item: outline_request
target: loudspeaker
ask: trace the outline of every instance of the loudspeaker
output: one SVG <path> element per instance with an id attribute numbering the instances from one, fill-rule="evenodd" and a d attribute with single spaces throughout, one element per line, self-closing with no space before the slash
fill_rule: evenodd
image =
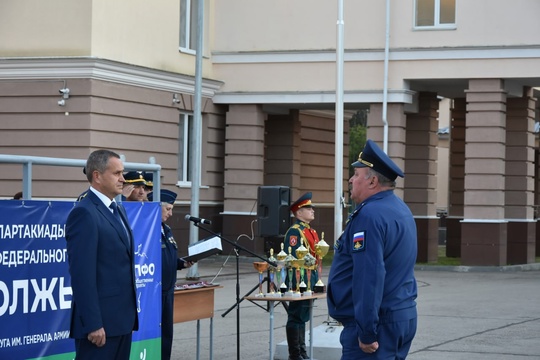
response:
<path id="1" fill-rule="evenodd" d="M 290 188 L 283 186 L 260 186 L 258 189 L 258 196 L 257 201 L 258 205 L 257 210 L 257 236 L 262 237 L 267 237 L 284 236 L 290 226 L 290 212 L 289 208 L 290 204 Z"/>

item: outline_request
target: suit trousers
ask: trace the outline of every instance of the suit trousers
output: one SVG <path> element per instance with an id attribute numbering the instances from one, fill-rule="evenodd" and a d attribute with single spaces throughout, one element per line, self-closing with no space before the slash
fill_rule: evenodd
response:
<path id="1" fill-rule="evenodd" d="M 94 360 L 98 359 L 103 360 L 129 360 L 132 340 L 132 333 L 120 336 L 111 337 L 107 337 L 105 345 L 101 347 L 98 347 L 90 342 L 87 338 L 79 339 L 75 339 L 75 343 L 76 355 L 75 360 Z"/>

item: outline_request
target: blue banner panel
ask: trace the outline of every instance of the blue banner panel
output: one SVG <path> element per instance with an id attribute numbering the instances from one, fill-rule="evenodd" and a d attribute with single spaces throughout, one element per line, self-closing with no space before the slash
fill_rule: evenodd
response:
<path id="1" fill-rule="evenodd" d="M 123 202 L 133 231 L 135 243 L 135 271 L 137 291 L 137 298 L 139 317 L 139 330 L 133 334 L 133 342 L 161 337 L 161 331 L 160 327 L 161 319 L 161 242 L 161 207 L 159 203 L 147 202 Z M 132 358 L 139 359 L 141 357 L 133 357 L 132 351 Z M 159 354 L 154 358 L 161 358 Z M 152 355 L 147 353 L 146 356 Z"/>
<path id="2" fill-rule="evenodd" d="M 1 200 L 0 205 L 0 290 L 0 359 L 74 359 L 74 341 L 69 338 L 69 327 L 72 292 L 68 268 L 65 235 L 65 223 L 69 212 L 75 204 L 71 202 Z M 132 359 L 140 359 L 143 353 L 149 358 L 159 358 L 159 346 L 154 345 L 160 341 L 161 287 L 161 259 L 160 238 L 161 210 L 158 203 L 124 203 L 134 232 L 135 242 L 135 265 L 140 331 L 134 333 Z"/>

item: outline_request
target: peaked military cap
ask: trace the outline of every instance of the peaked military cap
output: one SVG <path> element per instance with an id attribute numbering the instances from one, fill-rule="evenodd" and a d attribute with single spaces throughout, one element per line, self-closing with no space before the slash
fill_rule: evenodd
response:
<path id="1" fill-rule="evenodd" d="M 174 204 L 174 203 L 177 197 L 177 194 L 169 190 L 163 189 L 161 190 L 160 191 L 160 201 L 163 203 L 167 203 L 175 205 Z M 153 192 L 149 192 L 147 196 L 148 200 L 149 201 L 153 201 Z"/>
<path id="2" fill-rule="evenodd" d="M 312 192 L 308 192 L 303 195 L 295 202 L 290 206 L 290 210 L 294 213 L 295 212 L 299 209 L 303 207 L 313 207 L 311 199 L 312 199 Z"/>
<path id="3" fill-rule="evenodd" d="M 146 181 L 145 181 L 143 172 L 141 171 L 131 171 L 124 174 L 125 183 L 135 185 L 146 185 Z"/>
<path id="4" fill-rule="evenodd" d="M 388 178 L 389 180 L 394 181 L 398 176 L 403 178 L 404 176 L 402 171 L 377 145 L 374 141 L 368 139 L 363 151 L 359 155 L 358 160 L 350 165 L 353 167 L 369 167 Z"/>
<path id="5" fill-rule="evenodd" d="M 153 187 L 153 173 L 151 172 L 144 172 L 144 174 L 143 176 L 145 180 L 147 188 L 148 187 Z"/>

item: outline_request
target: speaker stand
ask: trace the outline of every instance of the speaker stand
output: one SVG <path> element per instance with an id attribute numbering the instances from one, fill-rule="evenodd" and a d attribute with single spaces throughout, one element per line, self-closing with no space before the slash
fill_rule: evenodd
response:
<path id="1" fill-rule="evenodd" d="M 236 263 L 236 303 L 235 305 L 237 309 L 236 321 L 237 323 L 237 360 L 240 360 L 240 306 L 237 305 L 240 303 L 240 290 L 239 267 L 239 252 L 242 250 L 266 262 L 272 266 L 277 267 L 277 263 L 274 262 L 260 256 L 240 245 L 207 228 L 203 226 L 199 222 L 195 222 L 194 225 L 199 228 L 204 230 L 209 233 L 219 238 L 228 243 L 234 247 Z"/>
<path id="2" fill-rule="evenodd" d="M 256 284 L 255 286 L 240 299 L 220 316 L 225 317 L 228 313 L 242 302 L 247 296 L 251 295 L 254 291 L 258 290 L 259 284 Z M 266 308 L 254 301 L 248 300 L 249 301 L 255 305 L 268 312 L 270 311 L 270 303 L 269 301 L 266 307 Z M 270 290 L 269 277 L 267 276 L 263 279 L 262 283 L 267 283 L 267 293 Z M 284 306 L 285 310 L 288 310 L 288 305 L 284 302 L 279 302 Z M 276 304 L 275 303 L 274 307 L 278 305 Z"/>

